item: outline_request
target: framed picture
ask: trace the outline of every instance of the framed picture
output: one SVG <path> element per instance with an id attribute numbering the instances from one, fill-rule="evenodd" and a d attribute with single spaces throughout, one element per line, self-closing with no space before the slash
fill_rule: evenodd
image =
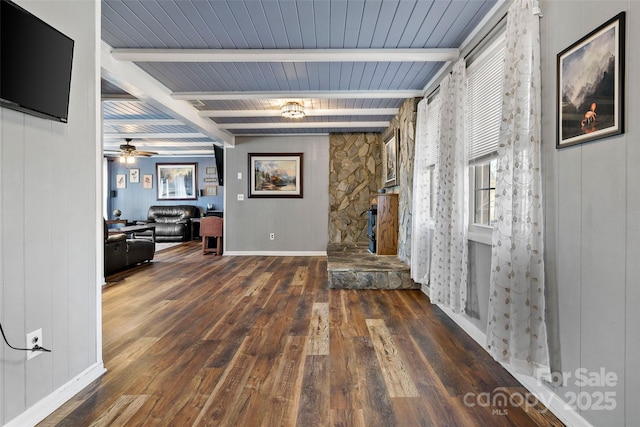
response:
<path id="1" fill-rule="evenodd" d="M 197 163 L 156 163 L 157 190 L 158 200 L 197 200 Z"/>
<path id="2" fill-rule="evenodd" d="M 217 182 L 217 178 L 215 177 L 204 177 L 204 183 L 215 183 Z"/>
<path id="3" fill-rule="evenodd" d="M 249 165 L 249 176 L 250 174 L 248 197 L 253 198 L 303 198 L 303 153 L 248 153 Z"/>
<path id="4" fill-rule="evenodd" d="M 623 133 L 624 115 L 624 86 L 625 12 L 622 12 L 593 31 L 557 55 L 557 149 Z"/>
<path id="5" fill-rule="evenodd" d="M 143 188 L 145 189 L 149 189 L 153 188 L 152 183 L 153 179 L 153 175 L 149 174 L 149 175 L 144 174 L 146 175 L 143 175 Z"/>
<path id="6" fill-rule="evenodd" d="M 206 167 L 206 174 L 209 175 L 213 175 L 217 174 L 216 168 L 214 167 Z"/>
<path id="7" fill-rule="evenodd" d="M 140 179 L 139 169 L 129 169 L 129 182 L 132 183 L 139 183 Z"/>
<path id="8" fill-rule="evenodd" d="M 397 172 L 398 152 L 399 130 L 395 129 L 384 141 L 383 154 L 383 162 L 382 166 L 383 172 L 383 187 L 392 187 L 397 185 Z"/>
<path id="9" fill-rule="evenodd" d="M 124 174 L 117 174 L 116 177 L 116 188 L 121 189 L 127 188 L 126 187 L 126 175 Z"/>
<path id="10" fill-rule="evenodd" d="M 207 196 L 216 196 L 217 194 L 217 186 L 206 186 L 205 188 L 204 195 Z"/>

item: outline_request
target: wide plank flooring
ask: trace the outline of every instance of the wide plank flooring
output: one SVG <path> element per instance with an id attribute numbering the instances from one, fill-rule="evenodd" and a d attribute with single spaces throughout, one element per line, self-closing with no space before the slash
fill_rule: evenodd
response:
<path id="1" fill-rule="evenodd" d="M 326 257 L 223 257 L 201 254 L 199 243 L 193 242 L 158 252 L 153 263 L 110 277 L 103 293 L 103 359 L 108 372 L 43 421 L 41 426 L 386 426 L 558 426 L 563 425 L 538 402 L 524 403 L 527 392 L 418 290 L 328 290 Z"/>

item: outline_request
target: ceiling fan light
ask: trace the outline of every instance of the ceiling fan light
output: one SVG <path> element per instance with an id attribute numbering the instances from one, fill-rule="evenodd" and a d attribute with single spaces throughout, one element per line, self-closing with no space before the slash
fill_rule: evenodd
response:
<path id="1" fill-rule="evenodd" d="M 281 107 L 281 113 L 282 117 L 293 119 L 299 119 L 305 117 L 304 106 L 297 102 L 289 102 Z"/>
<path id="2" fill-rule="evenodd" d="M 127 163 L 130 164 L 131 164 L 135 163 L 135 157 L 131 156 L 128 156 L 127 159 Z"/>
<path id="3" fill-rule="evenodd" d="M 126 163 L 126 157 L 123 155 L 122 154 L 119 158 L 119 162 L 122 163 Z"/>

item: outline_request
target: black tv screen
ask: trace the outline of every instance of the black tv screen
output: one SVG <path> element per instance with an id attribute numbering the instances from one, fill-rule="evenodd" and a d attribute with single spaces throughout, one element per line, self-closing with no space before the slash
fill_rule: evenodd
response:
<path id="1" fill-rule="evenodd" d="M 8 0 L 0 0 L 0 105 L 40 117 L 67 123 L 69 98 L 74 41 L 40 19 Z"/>

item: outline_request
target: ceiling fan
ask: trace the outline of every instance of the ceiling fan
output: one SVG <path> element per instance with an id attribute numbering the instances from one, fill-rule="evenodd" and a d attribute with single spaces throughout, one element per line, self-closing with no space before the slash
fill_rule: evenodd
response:
<path id="1" fill-rule="evenodd" d="M 111 150 L 105 150 L 105 155 L 113 157 L 119 157 L 121 163 L 135 163 L 135 157 L 150 157 L 159 153 L 148 151 L 143 151 L 137 150 L 135 146 L 131 144 L 132 138 L 125 138 L 126 143 L 119 146 L 119 151 Z"/>

